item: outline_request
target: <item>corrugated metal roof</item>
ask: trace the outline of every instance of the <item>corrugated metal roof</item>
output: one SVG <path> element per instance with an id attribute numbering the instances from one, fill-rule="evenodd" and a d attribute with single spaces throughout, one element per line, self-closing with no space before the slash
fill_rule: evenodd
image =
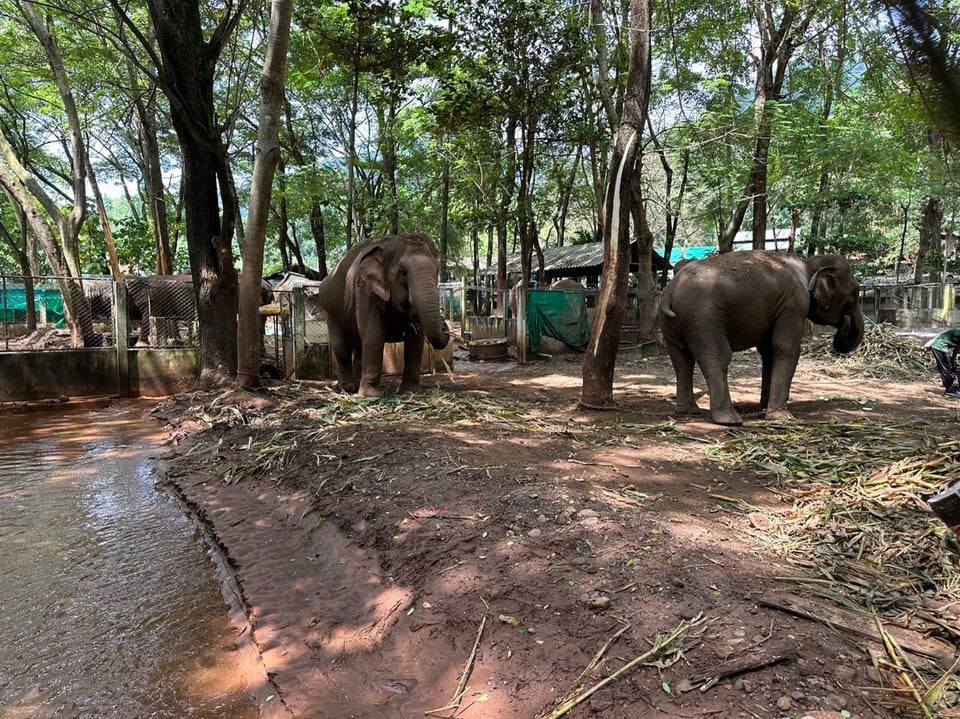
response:
<path id="1" fill-rule="evenodd" d="M 598 275 L 602 273 L 604 251 L 602 242 L 591 242 L 560 247 L 551 247 L 543 250 L 544 262 L 544 274 L 548 277 L 555 277 L 591 275 Z M 521 253 L 509 255 L 506 259 L 506 270 L 508 275 L 518 275 L 522 273 Z M 495 263 L 483 273 L 489 276 L 497 275 L 497 268 Z M 538 268 L 536 254 L 532 258 L 532 272 L 536 272 Z M 659 265 L 662 259 L 660 254 L 654 249 L 654 262 Z"/>

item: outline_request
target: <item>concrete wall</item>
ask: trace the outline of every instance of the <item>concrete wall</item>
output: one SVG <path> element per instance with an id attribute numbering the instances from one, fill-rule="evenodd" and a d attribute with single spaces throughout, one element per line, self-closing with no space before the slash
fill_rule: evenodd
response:
<path id="1" fill-rule="evenodd" d="M 199 351 L 195 348 L 168 350 L 139 349 L 127 351 L 126 387 L 121 387 L 116 350 L 112 348 L 0 353 L 0 401 L 28 401 L 61 397 L 124 396 L 162 396 L 190 389 L 194 385 L 199 374 Z"/>

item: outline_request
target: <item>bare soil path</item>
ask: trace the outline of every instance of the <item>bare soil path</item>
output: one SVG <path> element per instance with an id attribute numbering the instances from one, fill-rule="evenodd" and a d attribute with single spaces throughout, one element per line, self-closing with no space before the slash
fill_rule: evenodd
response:
<path id="1" fill-rule="evenodd" d="M 208 524 L 236 574 L 254 638 L 278 691 L 265 706 L 268 716 L 542 718 L 639 657 L 650 654 L 576 704 L 565 716 L 646 719 L 647 717 L 841 717 L 925 716 L 917 697 L 942 676 L 942 692 L 928 695 L 934 717 L 957 716 L 958 554 L 915 489 L 887 504 L 904 515 L 920 560 L 902 553 L 873 561 L 865 529 L 859 540 L 839 521 L 852 511 L 841 497 L 807 513 L 809 501 L 823 501 L 822 472 L 852 455 L 873 456 L 883 436 L 892 447 L 960 438 L 960 401 L 941 396 L 933 372 L 906 379 L 881 379 L 840 367 L 828 358 L 802 357 L 789 405 L 797 421 L 784 426 L 765 422 L 757 411 L 759 368 L 753 352 L 738 355 L 732 372 L 733 398 L 747 423 L 738 430 L 673 416 L 673 377 L 667 358 L 621 358 L 614 393 L 620 405 L 615 412 L 590 412 L 579 409 L 580 366 L 578 357 L 515 365 L 457 363 L 454 374 L 425 377 L 423 394 L 390 394 L 380 401 L 337 396 L 328 384 L 276 385 L 256 394 L 182 395 L 159 404 L 153 414 L 169 428 L 172 446 L 169 480 Z M 732 447 L 811 443 L 814 430 L 842 441 L 795 465 L 743 460 L 748 453 Z M 928 578 L 893 588 L 864 572 L 894 561 Z M 918 470 L 929 486 L 946 483 L 956 445 L 934 451 L 948 474 Z M 893 547 L 900 516 L 870 509 Z M 858 568 L 842 572 L 824 564 L 824 550 L 844 552 Z M 895 633 L 903 654 L 882 644 Z"/>

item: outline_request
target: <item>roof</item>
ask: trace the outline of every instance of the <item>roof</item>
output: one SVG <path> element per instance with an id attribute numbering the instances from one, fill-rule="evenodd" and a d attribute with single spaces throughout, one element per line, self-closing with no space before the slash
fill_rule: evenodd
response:
<path id="1" fill-rule="evenodd" d="M 602 274 L 604 251 L 602 242 L 591 242 L 560 247 L 551 247 L 543 250 L 543 269 L 546 278 L 569 277 L 596 275 Z M 521 254 L 517 253 L 506 256 L 506 270 L 508 275 L 520 275 L 522 271 Z M 662 262 L 662 256 L 654 249 L 654 262 L 659 266 Z M 484 272 L 488 275 L 496 275 L 497 269 L 495 263 Z M 538 268 L 536 255 L 532 259 L 532 271 L 536 272 Z M 631 248 L 634 259 L 636 255 L 636 242 L 631 242 Z M 635 260 L 631 266 L 631 271 L 637 271 Z"/>

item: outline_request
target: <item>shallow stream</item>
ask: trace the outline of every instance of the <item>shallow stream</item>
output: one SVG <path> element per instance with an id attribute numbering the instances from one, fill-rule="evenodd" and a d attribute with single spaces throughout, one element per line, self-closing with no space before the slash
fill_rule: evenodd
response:
<path id="1" fill-rule="evenodd" d="M 259 715 L 248 687 L 258 671 L 245 638 L 232 624 L 208 548 L 176 500 L 155 487 L 157 458 L 163 451 L 157 425 L 143 418 L 147 403 L 126 402 L 76 411 L 63 408 L 0 416 L 0 638 L 0 719 L 90 718 L 253 719 Z"/>

